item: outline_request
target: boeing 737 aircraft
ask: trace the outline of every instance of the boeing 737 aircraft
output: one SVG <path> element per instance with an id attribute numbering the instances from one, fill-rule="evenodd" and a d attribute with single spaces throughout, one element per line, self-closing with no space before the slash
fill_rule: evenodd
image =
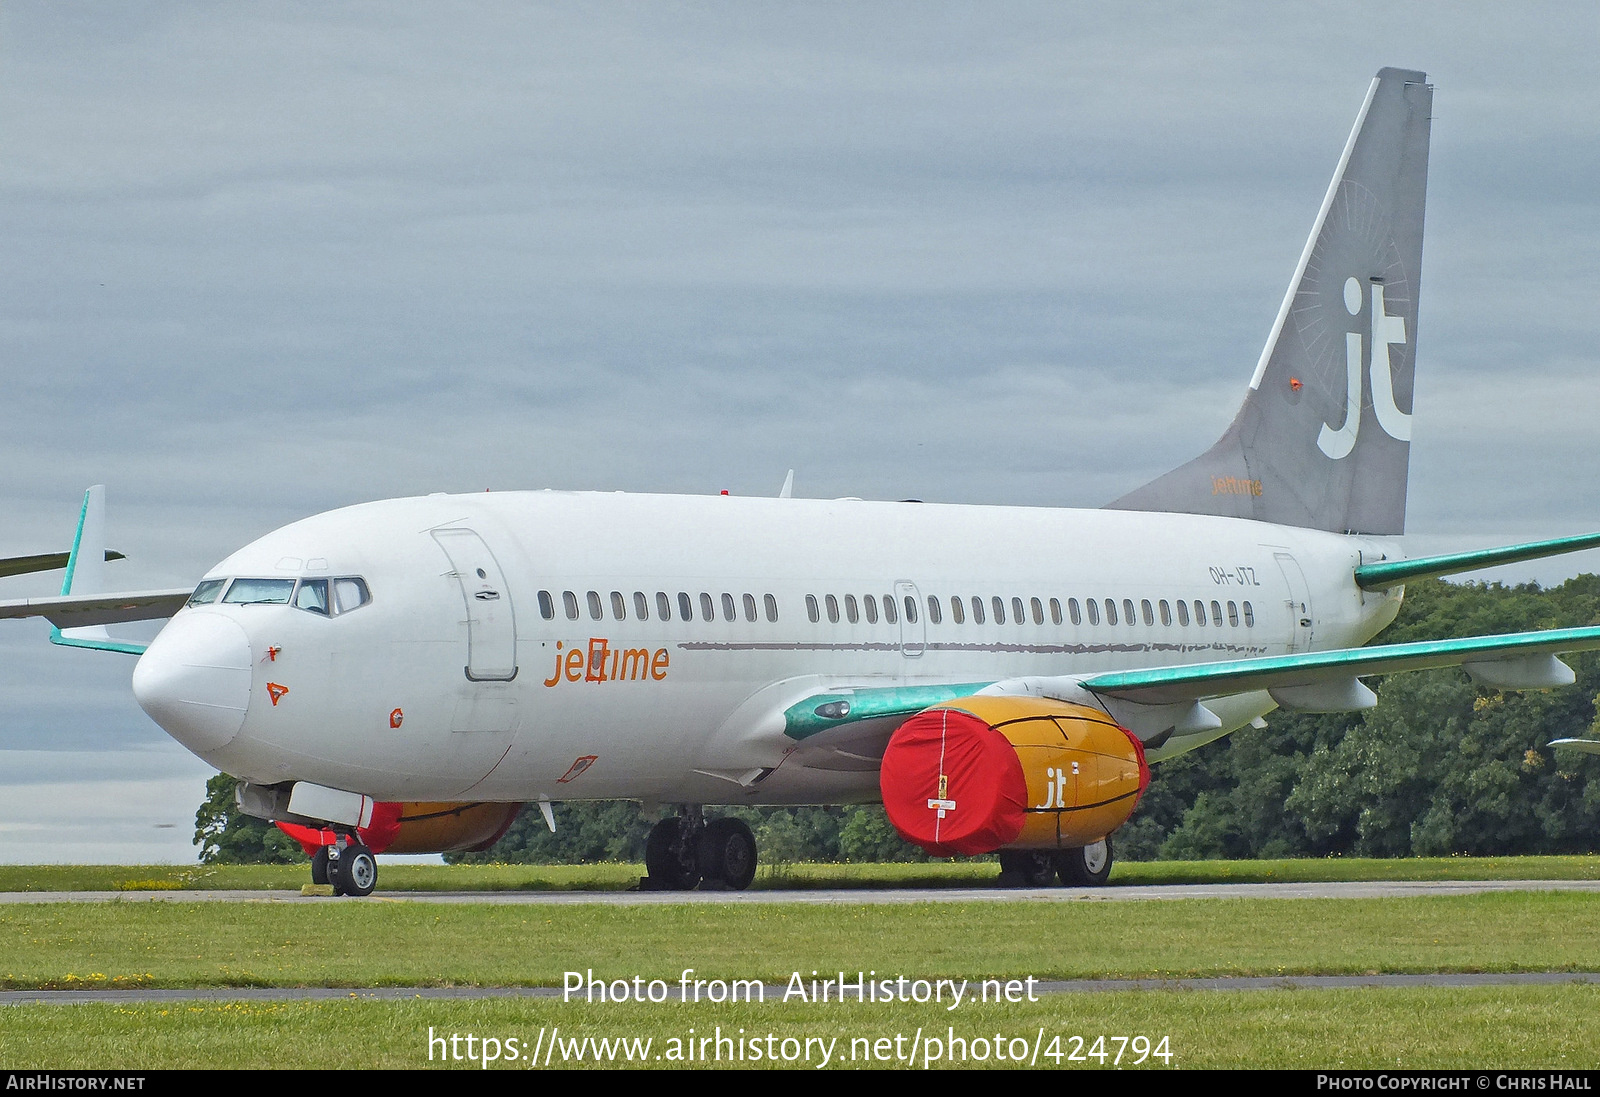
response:
<path id="1" fill-rule="evenodd" d="M 206 762 L 239 778 L 242 809 L 285 826 L 314 854 L 313 873 L 347 895 L 373 890 L 376 852 L 484 848 L 525 805 L 611 797 L 682 806 L 649 835 L 647 887 L 747 886 L 758 855 L 749 829 L 733 819 L 704 820 L 703 806 L 883 802 L 900 834 L 938 855 L 1000 852 L 1004 869 L 1028 882 L 1106 880 L 1113 832 L 1130 816 L 1157 763 L 1260 720 L 1271 711 L 1353 711 L 1376 704 L 1363 675 L 1456 665 L 1490 688 L 1546 688 L 1574 681 L 1555 653 L 1600 648 L 1600 627 L 1362 648 L 1397 615 L 1405 581 L 1600 545 L 1600 535 L 1407 561 L 1396 539 L 1404 532 L 1432 90 L 1423 73 L 1384 68 L 1371 83 L 1233 424 L 1204 455 L 1098 510 L 546 491 L 427 496 L 370 503 L 307 518 L 245 545 L 188 590 L 105 595 L 79 581 L 102 546 L 100 494 L 91 490 L 62 598 L 0 604 L 0 616 L 46 615 L 63 643 L 138 650 L 84 626 L 171 615 L 132 673 L 136 699 L 155 721 Z"/>

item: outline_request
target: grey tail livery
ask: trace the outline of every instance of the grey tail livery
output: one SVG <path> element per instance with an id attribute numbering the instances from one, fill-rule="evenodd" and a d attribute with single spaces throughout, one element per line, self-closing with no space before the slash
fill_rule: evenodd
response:
<path id="1" fill-rule="evenodd" d="M 1237 416 L 1218 442 L 1196 459 L 1109 504 L 1114 509 L 1224 515 L 1337 532 L 1397 535 L 1404 532 L 1424 210 L 1433 91 L 1422 72 L 1383 68 L 1372 82 Z"/>

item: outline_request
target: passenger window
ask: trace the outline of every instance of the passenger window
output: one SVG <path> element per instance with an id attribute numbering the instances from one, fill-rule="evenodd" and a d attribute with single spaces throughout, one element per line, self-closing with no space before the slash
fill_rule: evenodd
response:
<path id="1" fill-rule="evenodd" d="M 603 609 L 600 595 L 595 591 L 592 590 L 587 592 L 587 602 L 591 619 L 599 621 L 603 616 Z"/>
<path id="2" fill-rule="evenodd" d="M 1143 599 L 1140 606 L 1143 620 L 1146 626 L 1153 626 L 1155 619 L 1151 602 L 1147 599 Z"/>
<path id="3" fill-rule="evenodd" d="M 1105 615 L 1107 624 L 1113 626 L 1118 624 L 1117 610 L 1115 600 L 1108 598 L 1104 600 Z"/>
<path id="4" fill-rule="evenodd" d="M 981 596 L 972 596 L 971 600 L 972 616 L 974 623 L 980 625 L 985 624 L 984 605 Z"/>
<path id="5" fill-rule="evenodd" d="M 1033 620 L 1036 625 L 1042 625 L 1044 621 L 1043 605 L 1039 598 L 1033 597 L 1030 601 Z M 1059 623 L 1059 609 L 1057 608 L 1056 613 L 1057 619 L 1056 623 Z"/>
<path id="6" fill-rule="evenodd" d="M 746 620 L 750 623 L 757 622 L 757 608 L 755 599 L 753 594 L 745 593 L 742 598 Z"/>
<path id="7" fill-rule="evenodd" d="M 882 598 L 883 616 L 886 624 L 897 624 L 897 613 L 894 599 L 892 595 L 884 595 Z"/>
<path id="8" fill-rule="evenodd" d="M 1086 599 L 1086 606 L 1088 619 L 1091 626 L 1097 626 L 1099 623 L 1099 617 L 1098 604 L 1095 599 Z"/>
<path id="9" fill-rule="evenodd" d="M 297 608 L 327 616 L 329 612 L 328 588 L 326 579 L 313 579 L 311 580 L 302 580 L 295 596 L 294 603 Z"/>
<path id="10" fill-rule="evenodd" d="M 819 609 L 817 600 L 814 595 L 808 594 L 805 599 L 809 621 L 814 624 L 819 623 L 820 619 Z"/>
<path id="11" fill-rule="evenodd" d="M 664 592 L 656 592 L 656 606 L 658 619 L 663 622 L 672 620 L 672 607 L 670 597 Z"/>
<path id="12" fill-rule="evenodd" d="M 1165 599 L 1160 599 L 1159 604 L 1160 617 L 1163 626 L 1171 626 L 1172 622 L 1172 614 L 1169 602 Z"/>
<path id="13" fill-rule="evenodd" d="M 1070 620 L 1073 626 L 1077 626 L 1081 625 L 1081 619 L 1079 601 L 1075 598 L 1069 598 L 1067 605 Z"/>
<path id="14" fill-rule="evenodd" d="M 1239 616 L 1237 604 L 1231 600 L 1227 602 L 1229 624 L 1233 627 L 1238 627 L 1239 623 Z"/>
<path id="15" fill-rule="evenodd" d="M 614 591 L 610 593 L 610 598 L 614 619 L 620 621 L 625 620 L 627 616 L 626 601 L 621 592 Z"/>
<path id="16" fill-rule="evenodd" d="M 190 606 L 208 604 L 215 601 L 227 579 L 214 579 L 202 582 L 197 587 L 186 604 Z"/>
<path id="17" fill-rule="evenodd" d="M 1124 599 L 1122 603 L 1124 613 L 1123 618 L 1126 623 L 1131 626 L 1137 623 L 1136 613 L 1134 605 L 1131 599 Z"/>
<path id="18" fill-rule="evenodd" d="M 778 619 L 778 613 L 777 604 L 774 596 L 770 594 L 763 595 L 767 621 L 771 623 L 776 623 Z"/>
<path id="19" fill-rule="evenodd" d="M 233 580 L 222 600 L 226 604 L 288 604 L 295 585 L 293 579 L 257 579 L 242 578 Z"/>
<path id="20" fill-rule="evenodd" d="M 563 591 L 563 604 L 567 618 L 571 620 L 576 620 L 579 616 L 579 607 L 576 595 L 571 591 Z"/>
<path id="21" fill-rule="evenodd" d="M 368 603 L 371 599 L 365 581 L 359 578 L 339 578 L 332 581 L 332 610 L 334 614 L 346 613 Z"/>
<path id="22" fill-rule="evenodd" d="M 1217 600 L 1210 601 L 1211 619 L 1214 626 L 1221 627 L 1223 623 L 1221 607 Z"/>
<path id="23" fill-rule="evenodd" d="M 721 596 L 722 607 L 725 620 L 731 622 L 735 620 L 737 615 L 735 600 L 731 593 L 724 592 Z"/>
<path id="24" fill-rule="evenodd" d="M 1187 627 L 1190 622 L 1189 614 L 1186 602 L 1180 599 L 1176 601 L 1176 607 L 1178 623 L 1182 627 Z"/>
<path id="25" fill-rule="evenodd" d="M 682 621 L 689 622 L 693 620 L 693 604 L 690 595 L 686 592 L 678 592 L 678 599 L 679 613 Z"/>
<path id="26" fill-rule="evenodd" d="M 829 594 L 824 597 L 824 602 L 828 619 L 830 623 L 838 623 L 840 619 L 839 607 L 837 599 L 833 594 Z"/>
<path id="27" fill-rule="evenodd" d="M 869 624 L 876 624 L 879 617 L 877 604 L 875 596 L 869 594 L 862 597 L 863 601 L 866 618 Z"/>
<path id="28" fill-rule="evenodd" d="M 1253 628 L 1255 623 L 1252 605 L 1249 601 L 1245 601 L 1242 606 L 1245 624 L 1247 628 Z"/>
<path id="29" fill-rule="evenodd" d="M 904 599 L 905 619 L 908 623 L 915 624 L 918 619 L 917 601 L 912 595 L 905 595 Z"/>
<path id="30" fill-rule="evenodd" d="M 932 595 L 928 595 L 928 619 L 931 624 L 939 624 L 941 620 L 941 610 L 938 598 Z"/>
<path id="31" fill-rule="evenodd" d="M 1012 613 L 1012 618 L 1016 624 L 1020 625 L 1025 624 L 1026 620 L 1024 604 L 1020 597 L 1014 597 L 1011 599 Z"/>
<path id="32" fill-rule="evenodd" d="M 1195 623 L 1199 626 L 1205 626 L 1207 622 L 1206 614 L 1204 604 L 1201 600 L 1196 599 L 1193 603 Z"/>
<path id="33" fill-rule="evenodd" d="M 554 603 L 550 592 L 543 590 L 538 592 L 538 601 L 541 617 L 546 620 L 551 620 L 554 616 Z"/>
<path id="34" fill-rule="evenodd" d="M 996 624 L 1003 624 L 1006 622 L 1005 605 L 1004 600 L 998 596 L 993 596 L 991 600 L 991 606 L 993 613 L 993 619 Z"/>
<path id="35" fill-rule="evenodd" d="M 964 603 L 960 596 L 951 596 L 950 603 L 953 622 L 956 624 L 963 624 L 965 620 Z"/>
<path id="36" fill-rule="evenodd" d="M 642 621 L 648 620 L 650 616 L 649 601 L 645 593 L 636 591 L 634 594 L 634 606 L 636 619 Z"/>
<path id="37" fill-rule="evenodd" d="M 860 618 L 858 603 L 855 596 L 847 594 L 844 598 L 844 603 L 845 615 L 848 622 L 852 624 L 858 623 Z"/>
<path id="38" fill-rule="evenodd" d="M 699 596 L 703 620 L 707 622 L 713 621 L 715 617 L 715 609 L 713 600 L 709 593 L 705 592 L 701 592 Z"/>

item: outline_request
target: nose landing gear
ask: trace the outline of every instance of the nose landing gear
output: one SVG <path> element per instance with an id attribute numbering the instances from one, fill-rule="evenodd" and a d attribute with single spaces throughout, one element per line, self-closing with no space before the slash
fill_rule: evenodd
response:
<path id="1" fill-rule="evenodd" d="M 335 894 L 363 897 L 371 894 L 376 885 L 377 867 L 375 856 L 369 848 L 353 837 L 340 835 L 335 844 L 320 847 L 312 859 L 312 883 L 333 885 Z"/>

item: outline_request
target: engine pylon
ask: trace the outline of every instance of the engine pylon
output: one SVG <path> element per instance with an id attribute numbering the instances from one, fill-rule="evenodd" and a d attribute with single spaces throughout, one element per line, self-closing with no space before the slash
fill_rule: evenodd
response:
<path id="1" fill-rule="evenodd" d="M 1150 780 L 1142 742 L 1100 710 L 1076 704 L 1028 697 L 970 696 L 924 710 L 903 723 L 890 740 L 880 768 L 880 787 L 886 812 L 901 837 L 935 856 L 972 855 L 1003 849 L 1059 849 L 1083 846 L 1103 839 L 1129 818 Z"/>

